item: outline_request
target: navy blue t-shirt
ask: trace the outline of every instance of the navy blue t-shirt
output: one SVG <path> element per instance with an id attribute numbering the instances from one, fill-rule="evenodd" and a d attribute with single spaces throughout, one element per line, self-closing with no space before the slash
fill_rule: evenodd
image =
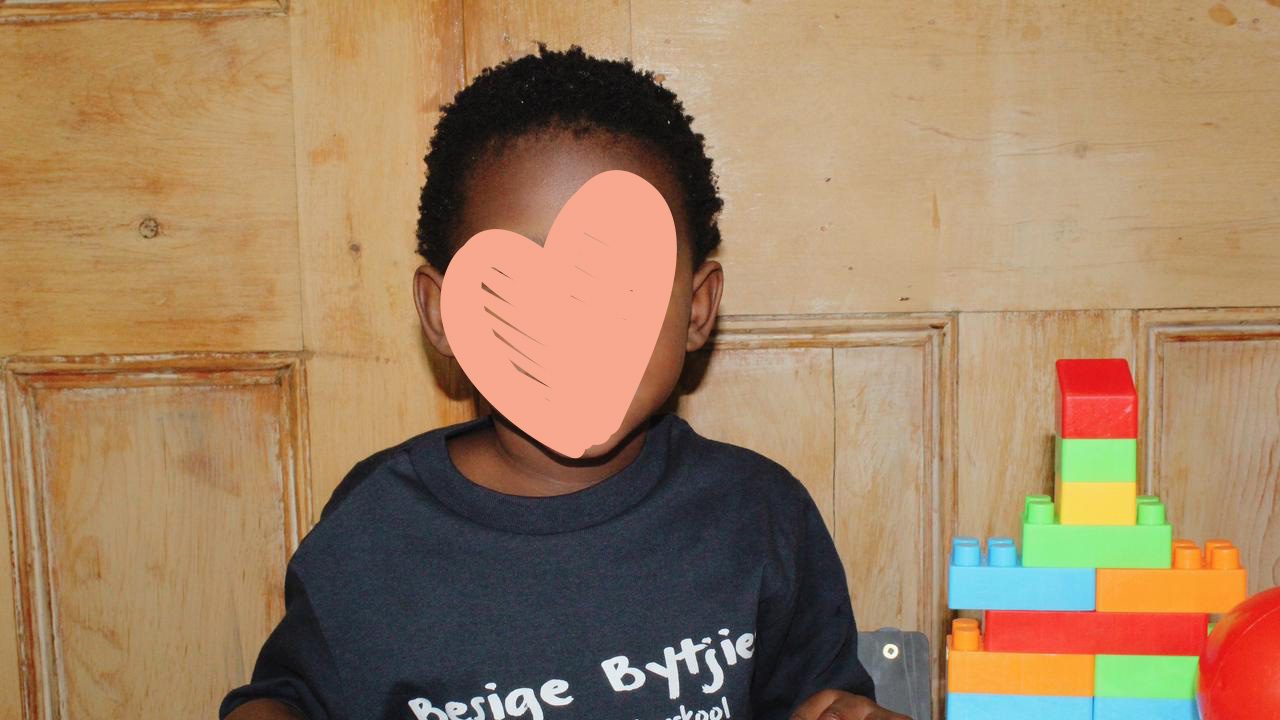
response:
<path id="1" fill-rule="evenodd" d="M 552 497 L 508 496 L 463 477 L 448 456 L 445 439 L 493 421 L 487 416 L 421 434 L 359 462 L 342 481 L 287 566 L 285 616 L 262 647 L 249 684 L 232 690 L 220 705 L 220 719 L 249 699 L 268 697 L 291 704 L 312 720 L 383 718 L 409 720 L 787 720 L 798 702 L 827 687 L 874 697 L 873 683 L 856 656 L 856 629 L 843 568 L 822 517 L 806 488 L 782 466 L 753 451 L 701 437 L 678 415 L 655 416 L 638 457 L 623 470 L 584 490 Z"/>

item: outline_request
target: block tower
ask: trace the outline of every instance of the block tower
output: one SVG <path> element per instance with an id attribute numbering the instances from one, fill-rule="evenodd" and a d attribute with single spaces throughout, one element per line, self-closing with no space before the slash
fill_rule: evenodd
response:
<path id="1" fill-rule="evenodd" d="M 1057 361 L 1058 395 L 1055 447 L 1055 496 L 1027 496 L 1023 512 L 1021 557 L 1012 538 L 990 537 L 984 551 L 977 537 L 953 538 L 947 594 L 951 610 L 983 610 L 983 620 L 956 619 L 947 638 L 947 720 L 1198 720 L 1194 696 L 1198 660 L 1208 635 L 1210 615 L 1224 613 L 1247 596 L 1246 577 L 1237 549 L 1227 540 L 1207 540 L 1203 553 L 1194 542 L 1174 539 L 1160 499 L 1137 494 L 1137 396 L 1127 361 L 1120 359 L 1070 359 Z"/>

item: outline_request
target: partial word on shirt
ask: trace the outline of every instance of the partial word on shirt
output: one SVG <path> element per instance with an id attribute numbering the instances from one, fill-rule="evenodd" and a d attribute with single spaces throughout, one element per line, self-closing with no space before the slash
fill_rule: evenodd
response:
<path id="1" fill-rule="evenodd" d="M 718 630 L 719 638 L 703 637 L 698 643 L 687 637 L 675 645 L 664 648 L 661 661 L 649 661 L 638 667 L 628 655 L 618 655 L 599 663 L 612 691 L 619 693 L 639 690 L 651 678 L 665 680 L 668 698 L 674 701 L 682 696 L 682 679 L 686 674 L 708 679 L 699 685 L 703 694 L 714 694 L 724 686 L 726 668 L 753 656 L 753 633 L 743 633 L 734 639 L 727 628 Z M 547 707 L 565 707 L 573 702 L 568 681 L 554 678 L 544 682 L 536 691 L 530 687 L 514 688 L 503 695 L 495 682 L 486 683 L 483 688 L 489 692 L 464 701 L 452 700 L 437 706 L 428 698 L 418 697 L 407 703 L 417 720 L 502 720 L 525 717 L 535 720 L 543 720 Z M 682 703 L 673 720 L 721 720 L 729 717 L 728 703 L 724 698 L 710 710 L 688 711 Z"/>

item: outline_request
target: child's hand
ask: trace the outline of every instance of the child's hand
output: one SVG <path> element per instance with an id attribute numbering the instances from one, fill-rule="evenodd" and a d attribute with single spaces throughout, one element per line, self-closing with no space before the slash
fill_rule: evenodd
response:
<path id="1" fill-rule="evenodd" d="M 805 700 L 796 710 L 790 720 L 912 720 L 908 717 L 885 709 L 865 697 L 834 689 L 827 689 L 819 692 Z"/>

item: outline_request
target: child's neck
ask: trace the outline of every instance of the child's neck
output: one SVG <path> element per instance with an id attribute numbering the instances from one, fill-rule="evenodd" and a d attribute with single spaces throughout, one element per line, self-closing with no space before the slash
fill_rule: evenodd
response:
<path id="1" fill-rule="evenodd" d="M 615 474 L 633 462 L 642 450 L 650 422 L 646 421 L 625 437 L 607 455 L 583 460 L 567 459 L 550 451 L 521 431 L 499 414 L 494 414 L 492 424 L 486 423 L 476 430 L 449 438 L 447 445 L 450 458 L 461 473 L 476 484 L 505 494 L 540 497 L 568 494 L 590 487 Z"/>

